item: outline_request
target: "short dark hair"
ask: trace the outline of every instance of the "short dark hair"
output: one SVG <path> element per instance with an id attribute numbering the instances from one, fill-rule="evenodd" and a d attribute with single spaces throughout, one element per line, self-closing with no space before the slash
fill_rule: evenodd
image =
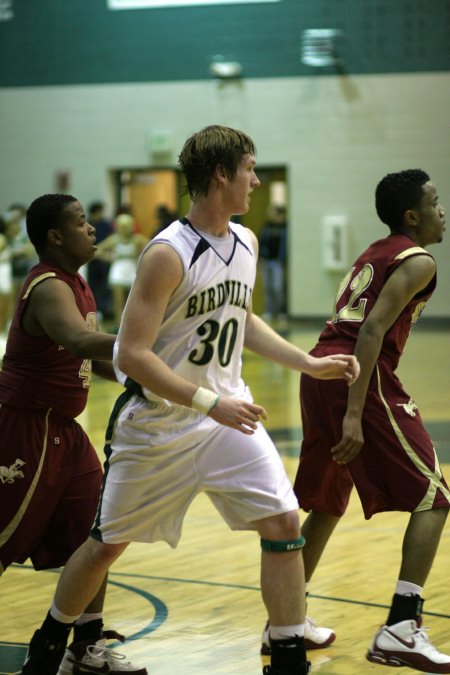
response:
<path id="1" fill-rule="evenodd" d="M 88 211 L 89 215 L 99 212 L 104 210 L 105 206 L 104 202 L 100 200 L 96 200 L 89 204 Z"/>
<path id="2" fill-rule="evenodd" d="M 375 196 L 375 202 L 377 213 L 381 221 L 390 227 L 391 230 L 397 230 L 401 229 L 405 212 L 409 209 L 417 209 L 423 196 L 423 185 L 430 180 L 429 175 L 424 171 L 420 169 L 410 169 L 395 173 L 391 173 L 385 176 L 379 183 L 376 189 Z"/>
<path id="3" fill-rule="evenodd" d="M 256 154 L 255 146 L 251 138 L 241 131 L 218 125 L 210 125 L 198 132 L 193 134 L 187 139 L 179 156 L 179 164 L 186 180 L 185 192 L 194 200 L 197 196 L 207 195 L 212 177 L 217 166 L 221 165 L 225 174 L 231 180 L 235 177 L 238 166 L 245 154 Z"/>
<path id="4" fill-rule="evenodd" d="M 77 199 L 71 195 L 63 194 L 45 194 L 33 201 L 27 210 L 26 215 L 26 224 L 28 236 L 35 249 L 38 254 L 44 250 L 47 242 L 47 232 L 51 229 L 57 229 L 64 223 L 66 218 L 64 212 L 66 207 Z"/>

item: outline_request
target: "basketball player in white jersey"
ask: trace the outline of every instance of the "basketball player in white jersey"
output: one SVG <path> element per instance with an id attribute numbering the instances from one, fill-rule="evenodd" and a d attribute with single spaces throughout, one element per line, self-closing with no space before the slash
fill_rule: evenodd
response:
<path id="1" fill-rule="evenodd" d="M 232 529 L 255 530 L 260 536 L 262 551 L 262 594 L 271 625 L 271 665 L 263 669 L 272 675 L 302 675 L 309 672 L 305 648 L 305 596 L 298 505 L 278 453 L 260 421 L 267 416 L 264 408 L 254 403 L 241 377 L 242 350 L 247 348 L 286 367 L 324 379 L 344 378 L 350 385 L 359 374 L 359 366 L 353 355 L 315 358 L 287 342 L 252 312 L 252 293 L 256 275 L 257 239 L 249 229 L 229 221 L 232 215 L 247 213 L 252 192 L 260 184 L 255 172 L 255 147 L 246 134 L 226 127 L 210 126 L 188 138 L 178 159 L 193 203 L 186 217 L 171 224 L 151 241 L 143 253 L 123 316 L 115 351 L 116 368 L 126 388 L 114 407 L 106 437 L 106 478 L 96 522 L 88 540 L 82 545 L 66 565 L 49 616 L 60 625 L 73 622 L 92 598 L 111 564 L 132 541 L 149 542 L 164 540 L 174 548 L 180 539 L 183 517 L 197 493 L 204 491 Z M 99 672 L 104 656 L 96 654 L 93 669 L 89 670 L 93 655 L 80 656 L 68 649 L 58 675 L 76 672 Z"/>

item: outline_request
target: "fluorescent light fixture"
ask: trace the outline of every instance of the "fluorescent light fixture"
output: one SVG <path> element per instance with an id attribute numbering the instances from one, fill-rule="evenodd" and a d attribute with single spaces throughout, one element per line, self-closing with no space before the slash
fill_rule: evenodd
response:
<path id="1" fill-rule="evenodd" d="M 211 74 L 219 79 L 235 79 L 240 77 L 242 73 L 242 67 L 240 63 L 235 61 L 231 62 L 219 61 L 213 61 L 210 65 L 210 70 Z"/>
<path id="2" fill-rule="evenodd" d="M 147 8 L 185 7 L 197 6 L 220 5 L 258 3 L 279 2 L 282 0 L 107 0 L 109 9 L 114 10 L 121 10 Z"/>
<path id="3" fill-rule="evenodd" d="M 0 0 L 0 22 L 4 22 L 12 20 L 14 17 L 13 4 L 13 0 Z"/>

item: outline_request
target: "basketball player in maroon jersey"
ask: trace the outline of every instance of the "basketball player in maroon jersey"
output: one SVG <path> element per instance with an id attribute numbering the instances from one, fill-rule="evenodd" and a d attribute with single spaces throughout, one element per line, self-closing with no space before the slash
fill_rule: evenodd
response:
<path id="1" fill-rule="evenodd" d="M 407 170 L 385 176 L 376 188 L 376 207 L 379 218 L 390 228 L 390 235 L 375 242 L 359 256 L 339 286 L 334 315 L 322 332 L 312 354 L 322 356 L 339 352 L 354 353 L 361 365 L 361 376 L 348 388 L 337 381 L 320 381 L 301 374 L 301 404 L 304 436 L 295 487 L 300 506 L 309 514 L 303 526 L 305 577 L 309 581 L 331 534 L 347 506 L 352 485 L 357 489 L 366 519 L 381 511 L 405 511 L 411 513 L 403 543 L 401 568 L 388 618 L 375 637 L 367 655 L 369 661 L 390 666 L 408 666 L 423 672 L 450 673 L 450 657 L 439 652 L 421 628 L 422 590 L 432 565 L 449 509 L 450 493 L 441 471 L 432 442 L 422 423 L 417 407 L 403 388 L 395 372 L 412 324 L 416 321 L 436 286 L 436 267 L 434 259 L 425 247 L 442 241 L 445 224 L 445 213 L 430 177 L 423 170 Z"/>
<path id="2" fill-rule="evenodd" d="M 9 332 L 0 379 L 0 575 L 12 563 L 24 563 L 29 558 L 36 570 L 61 567 L 87 536 L 96 513 L 102 478 L 101 464 L 87 436 L 75 419 L 85 409 L 92 372 L 112 380 L 116 380 L 111 362 L 115 336 L 97 331 L 96 304 L 92 292 L 78 270 L 95 256 L 95 228 L 87 222 L 82 206 L 73 196 L 50 193 L 36 199 L 27 210 L 27 231 L 39 257 L 39 263 L 32 268 L 24 283 Z M 36 631 L 22 672 L 31 675 L 52 675 L 57 672 L 67 644 L 41 638 L 40 632 Z M 74 630 L 74 641 L 95 646 L 102 637 L 102 613 L 105 584 L 87 608 Z"/>

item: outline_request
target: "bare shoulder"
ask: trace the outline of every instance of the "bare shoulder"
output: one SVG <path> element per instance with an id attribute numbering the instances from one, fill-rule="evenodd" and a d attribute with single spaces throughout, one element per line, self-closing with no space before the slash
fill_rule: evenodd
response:
<path id="1" fill-rule="evenodd" d="M 383 312 L 388 316 L 394 307 L 402 308 L 417 294 L 424 290 L 432 280 L 436 272 L 436 265 L 432 256 L 424 254 L 409 257 L 402 262 L 393 272 L 384 285 L 377 300 L 376 305 Z"/>
<path id="2" fill-rule="evenodd" d="M 181 280 L 184 273 L 182 261 L 178 253 L 173 246 L 164 242 L 155 242 L 144 252 L 139 265 L 139 274 L 148 278 L 164 280 L 172 280 L 175 287 Z"/>
<path id="3" fill-rule="evenodd" d="M 31 302 L 54 302 L 60 299 L 74 298 L 74 293 L 71 287 L 63 279 L 53 276 L 49 276 L 44 278 L 37 283 L 33 289 L 31 295 Z"/>
<path id="4" fill-rule="evenodd" d="M 414 280 L 418 285 L 422 284 L 427 285 L 431 280 L 436 272 L 436 262 L 432 255 L 423 249 L 423 254 L 419 254 L 408 257 L 404 261 L 398 268 L 395 273 L 396 274 L 407 276 Z"/>
<path id="5" fill-rule="evenodd" d="M 154 264 L 158 262 L 163 264 L 166 263 L 170 265 L 182 264 L 180 256 L 174 246 L 164 241 L 156 241 L 148 247 L 143 256 L 143 260 L 151 260 Z"/>

